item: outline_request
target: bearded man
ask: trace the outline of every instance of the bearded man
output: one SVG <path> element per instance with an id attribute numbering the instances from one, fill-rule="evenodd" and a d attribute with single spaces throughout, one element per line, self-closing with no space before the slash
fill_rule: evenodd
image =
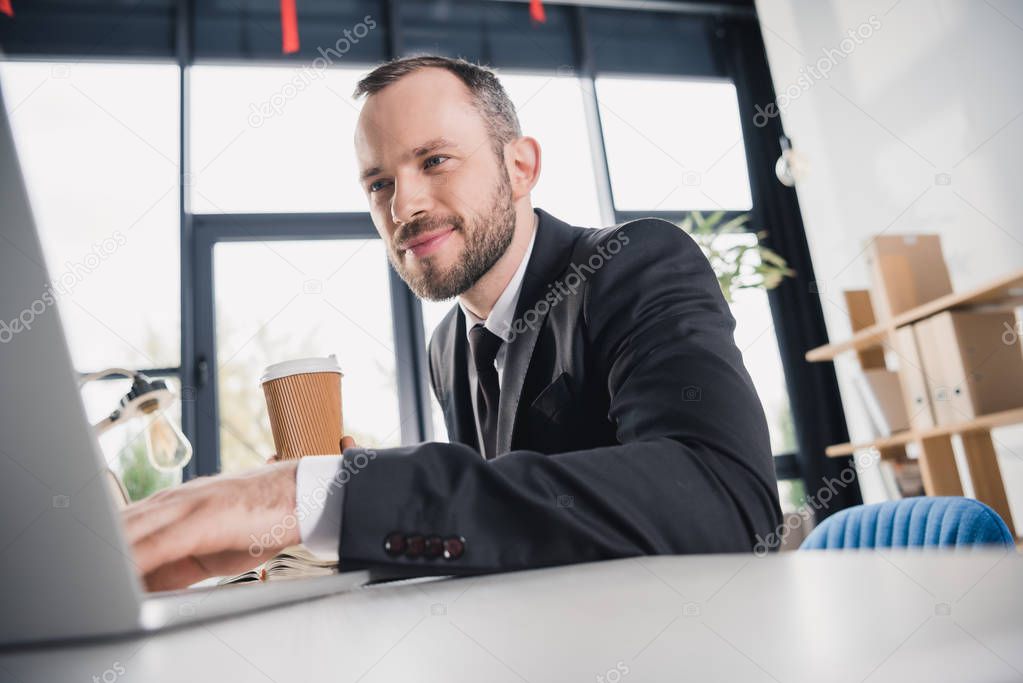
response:
<path id="1" fill-rule="evenodd" d="M 338 552 L 342 568 L 387 567 L 422 574 L 484 573 L 641 555 L 749 551 L 780 524 L 778 493 L 764 412 L 732 337 L 735 324 L 709 264 L 696 244 L 674 224 L 650 217 L 599 230 L 572 226 L 531 205 L 530 192 L 540 178 L 541 150 L 538 141 L 522 134 L 513 105 L 492 70 L 461 60 L 424 56 L 385 62 L 359 82 L 355 97 L 366 97 L 355 132 L 355 151 L 370 212 L 394 268 L 417 296 L 431 300 L 458 299 L 431 338 L 429 353 L 431 386 L 443 410 L 450 441 L 373 450 L 347 442 L 343 455 L 277 463 L 243 475 L 210 477 L 186 484 L 129 507 L 123 516 L 137 564 L 150 588 L 171 588 L 246 569 L 255 561 L 249 546 L 271 528 L 286 529 L 264 548 L 261 558 L 300 541 L 315 552 Z M 579 159 L 580 173 L 589 173 L 589 159 Z"/>

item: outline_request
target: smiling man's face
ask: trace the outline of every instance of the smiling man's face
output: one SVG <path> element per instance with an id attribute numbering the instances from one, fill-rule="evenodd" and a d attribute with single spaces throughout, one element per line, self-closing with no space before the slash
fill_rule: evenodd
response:
<path id="1" fill-rule="evenodd" d="M 515 230 L 516 216 L 508 170 L 496 151 L 481 113 L 473 106 L 469 90 L 456 75 L 440 68 L 423 68 L 406 76 L 370 96 L 363 107 L 355 133 L 355 146 L 363 189 L 367 195 L 374 224 L 387 246 L 392 265 L 418 297 L 433 300 L 449 299 L 466 291 L 495 264 L 511 243 Z"/>

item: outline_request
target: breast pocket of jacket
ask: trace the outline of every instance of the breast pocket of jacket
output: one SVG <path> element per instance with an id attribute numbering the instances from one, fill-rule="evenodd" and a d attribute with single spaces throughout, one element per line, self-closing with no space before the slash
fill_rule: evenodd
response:
<path id="1" fill-rule="evenodd" d="M 575 420 L 575 399 L 571 377 L 567 372 L 563 372 L 548 385 L 544 387 L 530 405 L 530 418 L 532 438 L 536 443 L 535 447 L 544 446 L 543 450 L 557 450 L 570 432 Z"/>

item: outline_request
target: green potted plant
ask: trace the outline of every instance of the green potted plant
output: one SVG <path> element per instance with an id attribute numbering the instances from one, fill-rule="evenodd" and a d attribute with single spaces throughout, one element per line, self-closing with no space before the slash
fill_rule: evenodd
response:
<path id="1" fill-rule="evenodd" d="M 795 271 L 789 268 L 784 258 L 759 242 L 768 234 L 764 231 L 751 233 L 743 227 L 750 219 L 749 214 L 743 214 L 725 221 L 725 211 L 717 211 L 705 216 L 702 212 L 692 211 L 678 226 L 692 237 L 707 257 L 716 275 L 726 301 L 732 304 L 734 293 L 742 289 L 759 288 L 767 290 L 777 287 L 785 277 L 795 276 Z"/>

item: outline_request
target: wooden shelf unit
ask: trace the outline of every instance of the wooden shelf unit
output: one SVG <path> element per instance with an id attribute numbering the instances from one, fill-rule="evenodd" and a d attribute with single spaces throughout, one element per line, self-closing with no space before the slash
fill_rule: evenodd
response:
<path id="1" fill-rule="evenodd" d="M 858 330 L 847 340 L 811 349 L 805 355 L 806 360 L 813 362 L 831 361 L 843 353 L 854 350 L 862 350 L 881 345 L 888 342 L 895 329 L 918 321 L 947 310 L 971 308 L 992 305 L 1010 306 L 1023 304 L 1023 269 L 968 292 L 950 294 L 900 314 L 887 321 L 874 324 Z"/>
<path id="2" fill-rule="evenodd" d="M 964 495 L 952 443 L 954 436 L 961 440 L 976 497 L 998 511 L 1015 535 L 1015 529 L 1009 509 L 990 429 L 1023 423 L 1023 407 L 978 417 L 955 424 L 939 425 L 925 429 L 912 429 L 866 442 L 836 444 L 825 449 L 828 457 L 848 456 L 862 450 L 876 449 L 885 457 L 904 457 L 906 445 L 915 444 L 920 454 L 919 461 L 926 494 L 934 496 Z M 856 323 L 865 316 L 850 305 L 855 331 L 849 339 L 810 350 L 804 355 L 809 362 L 832 361 L 843 353 L 857 351 L 862 364 L 869 352 L 893 347 L 896 329 L 949 310 L 1013 308 L 1023 304 L 1023 269 L 963 293 L 951 293 L 880 322 L 874 322 L 871 313 L 866 314 L 870 324 Z"/>
<path id="3" fill-rule="evenodd" d="M 1023 408 L 1019 408 L 983 416 L 951 425 L 941 425 L 925 430 L 909 430 L 896 433 L 889 437 L 878 438 L 872 441 L 859 443 L 844 443 L 830 446 L 825 450 L 828 457 L 841 457 L 851 455 L 858 451 L 873 448 L 881 450 L 903 445 L 923 439 L 982 431 L 987 431 L 994 428 L 1023 423 Z"/>

